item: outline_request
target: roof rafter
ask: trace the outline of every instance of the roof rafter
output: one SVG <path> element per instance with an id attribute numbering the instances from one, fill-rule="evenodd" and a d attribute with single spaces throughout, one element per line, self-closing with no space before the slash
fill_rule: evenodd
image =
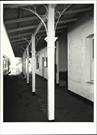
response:
<path id="1" fill-rule="evenodd" d="M 28 32 L 28 33 L 21 34 L 12 36 L 10 36 L 10 40 L 11 39 L 22 37 L 28 36 L 32 34 L 32 32 Z"/>
<path id="2" fill-rule="evenodd" d="M 31 16 L 33 17 L 27 17 L 15 19 L 5 21 L 5 25 L 6 24 L 18 23 L 26 21 L 36 20 L 39 19 L 35 16 Z M 44 17 L 44 16 L 45 15 L 41 16 Z"/>
<path id="3" fill-rule="evenodd" d="M 31 17 L 27 17 L 15 19 L 11 20 L 5 21 L 5 24 L 9 24 L 21 22 L 34 20 L 37 19 L 39 19 L 35 16 Z M 92 7 L 90 7 L 86 8 L 78 9 L 66 11 L 64 14 L 73 14 L 77 13 L 84 12 L 88 11 L 92 9 Z M 45 15 L 40 16 L 43 18 L 44 16 Z"/>
<path id="4" fill-rule="evenodd" d="M 25 39 L 22 38 L 18 38 L 20 39 L 11 40 L 11 43 L 22 41 Z M 29 40 L 28 38 L 27 40 Z"/>
<path id="5" fill-rule="evenodd" d="M 19 43 L 24 41 L 23 40 L 22 38 L 20 39 L 12 40 L 11 43 L 17 43 L 17 45 L 19 41 Z M 58 34 L 58 30 L 63 29 L 67 27 L 66 25 L 62 26 L 61 26 L 57 28 L 57 32 Z M 44 31 L 45 33 L 45 30 Z M 30 39 L 29 38 L 29 40 L 30 40 Z M 26 41 L 25 40 L 25 42 L 26 42 Z"/>
<path id="6" fill-rule="evenodd" d="M 84 12 L 88 11 L 92 9 L 92 7 L 87 7 L 89 8 L 84 8 L 80 9 L 70 10 L 64 13 L 67 14 L 72 14 Z"/>
<path id="7" fill-rule="evenodd" d="M 76 18 L 70 18 L 72 19 L 67 19 L 63 21 L 64 20 L 59 21 L 59 24 L 63 24 L 62 23 L 64 24 L 76 21 L 79 19 Z"/>
<path id="8" fill-rule="evenodd" d="M 77 20 L 77 18 L 71 18 L 73 19 L 68 19 L 64 21 L 60 21 L 59 23 L 65 23 L 63 24 L 67 23 L 72 22 Z M 22 37 L 26 34 L 21 34 L 21 39 L 16 39 L 11 41 L 11 43 L 13 43 L 18 42 L 23 40 Z M 34 33 L 36 35 L 41 27 L 42 27 L 42 22 L 40 22 L 37 28 Z M 57 30 L 59 30 L 63 28 L 66 28 L 66 24 L 65 26 L 58 27 Z M 44 31 L 46 30 L 42 31 L 42 32 L 46 32 Z M 20 35 L 17 36 L 20 37 Z M 28 32 L 27 34 L 29 34 Z M 41 31 L 40 30 L 40 32 L 41 32 Z M 31 33 L 30 32 L 30 34 L 31 34 Z M 13 36 L 13 38 L 14 38 L 14 37 Z M 29 38 L 29 40 L 30 40 L 30 39 Z"/>
<path id="9" fill-rule="evenodd" d="M 7 4 L 3 7 L 6 8 L 16 8 L 28 6 L 31 4 Z"/>
<path id="10" fill-rule="evenodd" d="M 16 35 L 14 36 L 10 36 L 10 39 L 12 39 L 25 36 L 33 34 L 31 33 L 33 32 L 28 32 L 28 33 Z M 59 24 L 64 23 L 64 24 L 67 23 L 72 22 L 77 20 L 77 18 L 71 18 L 73 19 L 68 19 L 64 21 L 60 21 Z M 36 29 L 34 33 L 36 36 L 37 31 L 38 32 L 42 25 L 42 23 L 39 23 L 39 27 L 38 25 L 37 30 Z M 42 30 L 40 31 L 41 33 L 42 31 Z M 45 30 L 43 30 L 43 31 L 44 31 Z"/>
<path id="11" fill-rule="evenodd" d="M 18 45 L 22 46 L 20 45 L 26 45 L 28 43 L 24 40 L 22 40 L 19 42 L 10 43 L 12 44 L 12 47 Z"/>
<path id="12" fill-rule="evenodd" d="M 28 26 L 17 28 L 9 30 L 8 31 L 9 34 L 12 33 L 25 30 L 31 29 L 35 29 L 37 26 L 38 25 L 34 25 L 32 26 Z"/>

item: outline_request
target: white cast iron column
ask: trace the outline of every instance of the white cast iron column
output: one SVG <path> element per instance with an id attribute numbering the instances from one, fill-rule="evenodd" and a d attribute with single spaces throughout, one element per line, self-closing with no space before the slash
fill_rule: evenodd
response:
<path id="1" fill-rule="evenodd" d="M 24 55 L 23 53 L 22 62 L 22 72 L 24 76 Z"/>
<path id="2" fill-rule="evenodd" d="M 24 74 L 24 78 L 26 78 L 26 53 L 24 51 L 23 57 L 23 61 L 25 62 L 23 62 Z"/>
<path id="3" fill-rule="evenodd" d="M 36 78 L 35 77 L 36 63 L 36 58 L 35 53 L 36 55 L 35 46 L 35 36 L 32 35 L 32 91 L 34 95 L 36 91 L 35 84 L 36 83 L 35 80 Z"/>
<path id="4" fill-rule="evenodd" d="M 29 45 L 27 48 L 27 83 L 29 83 Z"/>
<path id="5" fill-rule="evenodd" d="M 55 59 L 55 40 L 56 42 L 55 34 L 55 30 L 54 28 L 55 24 L 54 26 L 55 19 L 54 21 L 55 15 L 55 9 L 54 5 L 49 5 L 48 10 L 48 31 L 46 40 L 47 42 L 47 47 L 48 63 L 48 120 L 53 121 L 55 118 L 55 85 L 54 87 L 55 83 L 54 81 L 55 79 L 54 80 L 55 74 L 54 76 L 55 72 L 54 70 L 55 70 L 54 66 L 55 62 L 54 63 Z"/>

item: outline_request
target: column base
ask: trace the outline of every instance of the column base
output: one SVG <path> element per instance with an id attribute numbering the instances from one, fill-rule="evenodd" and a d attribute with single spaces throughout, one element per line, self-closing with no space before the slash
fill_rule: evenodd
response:
<path id="1" fill-rule="evenodd" d="M 55 120 L 48 120 L 48 122 L 55 122 Z"/>
<path id="2" fill-rule="evenodd" d="M 36 92 L 32 92 L 32 96 L 33 96 L 37 95 Z"/>

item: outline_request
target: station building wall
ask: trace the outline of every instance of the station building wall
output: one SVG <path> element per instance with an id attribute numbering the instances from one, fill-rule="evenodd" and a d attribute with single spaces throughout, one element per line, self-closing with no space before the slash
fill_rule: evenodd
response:
<path id="1" fill-rule="evenodd" d="M 58 38 L 55 44 L 56 48 L 55 59 L 55 63 L 56 67 L 55 67 L 56 69 L 55 76 L 59 78 L 59 76 L 62 72 L 62 74 L 66 72 L 67 70 L 67 66 L 68 68 L 67 63 L 67 44 L 66 33 L 64 33 L 59 37 Z M 47 58 L 47 47 L 44 48 L 37 52 L 36 57 L 36 74 L 37 74 L 47 79 L 47 66 L 43 66 L 43 58 Z M 37 58 L 38 56 L 39 68 L 37 68 L 37 67 Z"/>
<path id="2" fill-rule="evenodd" d="M 47 47 L 44 48 L 37 52 L 36 57 L 36 74 L 40 75 L 40 76 L 45 78 L 46 80 L 47 78 L 47 65 L 46 67 L 43 63 L 43 59 L 46 58 L 47 58 Z M 37 61 L 38 58 L 38 62 Z M 37 66 L 38 63 L 38 67 Z"/>
<path id="3" fill-rule="evenodd" d="M 92 81 L 91 78 L 91 66 L 93 70 L 93 64 L 91 65 L 91 43 L 93 39 L 94 31 L 94 21 L 93 13 L 91 12 L 87 14 L 83 14 L 85 15 L 75 23 L 74 23 L 71 25 L 70 26 L 66 34 L 65 29 L 64 32 L 58 39 L 56 43 L 56 61 L 55 59 L 57 66 L 57 72 L 56 76 L 59 77 L 60 72 L 68 72 L 68 90 L 73 92 L 83 97 L 92 101 L 94 100 L 94 84 L 93 77 L 92 77 Z M 36 69 L 36 74 L 42 76 L 47 79 L 47 66 L 46 68 L 45 66 L 43 71 L 42 58 L 43 57 L 47 57 L 47 48 L 45 48 L 36 53 L 39 58 L 39 67 L 40 68 Z M 93 71 L 92 71 L 92 75 L 93 76 Z M 44 73 L 42 72 L 44 71 Z"/>
<path id="4" fill-rule="evenodd" d="M 91 77 L 90 79 L 91 71 L 91 63 L 92 65 L 92 71 L 93 69 L 93 63 L 91 61 L 91 47 L 93 44 L 93 42 L 90 42 L 93 40 L 94 28 L 93 13 L 84 14 L 84 16 L 82 18 L 69 28 L 68 33 L 68 89 L 73 92 L 86 98 L 92 101 L 94 100 L 94 90 L 93 77 L 91 81 Z M 93 76 L 93 70 L 92 72 L 92 76 Z"/>

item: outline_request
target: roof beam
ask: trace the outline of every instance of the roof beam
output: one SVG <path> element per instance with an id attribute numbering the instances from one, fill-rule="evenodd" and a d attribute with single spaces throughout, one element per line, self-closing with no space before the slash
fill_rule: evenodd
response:
<path id="1" fill-rule="evenodd" d="M 66 11 L 64 14 L 72 14 L 84 12 L 89 11 L 94 7 L 90 7 L 86 8 L 78 9 Z"/>
<path id="2" fill-rule="evenodd" d="M 25 21 L 29 21 L 37 19 L 39 19 L 35 16 L 31 17 L 28 17 L 20 18 L 12 20 L 5 21 L 5 24 L 9 24 L 21 22 Z M 86 8 L 78 9 L 66 11 L 65 14 L 72 14 L 77 13 L 84 12 L 88 11 L 92 9 L 92 7 L 90 7 Z M 41 16 L 44 17 L 44 16 L 45 15 Z"/>
<path id="3" fill-rule="evenodd" d="M 76 21 L 79 20 L 77 18 L 73 18 L 71 19 L 63 20 L 59 21 L 59 24 L 65 23 L 64 24 Z"/>
<path id="4" fill-rule="evenodd" d="M 26 45 L 28 43 L 24 40 L 25 41 L 21 40 L 23 41 L 11 43 L 12 47 L 14 47 L 16 45 Z"/>
<path id="5" fill-rule="evenodd" d="M 39 18 L 36 16 L 30 16 L 32 17 L 27 17 L 15 19 L 5 21 L 5 25 L 6 24 L 18 23 L 26 21 L 37 20 Z M 40 16 L 43 18 L 44 16 L 45 15 Z"/>
<path id="6" fill-rule="evenodd" d="M 11 39 L 22 37 L 28 36 L 32 34 L 32 32 L 27 32 L 29 33 L 18 34 L 20 35 L 10 36 L 9 34 L 10 38 Z"/>
<path id="7" fill-rule="evenodd" d="M 24 41 L 24 39 L 22 38 L 18 38 L 20 39 L 11 40 L 11 43 L 22 41 Z M 29 38 L 28 40 L 30 40 Z"/>
<path id="8" fill-rule="evenodd" d="M 7 4 L 3 7 L 6 8 L 19 8 L 20 7 L 29 6 L 31 4 Z"/>
<path id="9" fill-rule="evenodd" d="M 55 30 L 63 29 L 67 27 L 67 25 L 63 25 L 65 26 L 56 27 L 58 28 Z"/>
<path id="10" fill-rule="evenodd" d="M 38 26 L 36 25 L 32 25 L 34 26 L 28 26 L 17 28 L 9 30 L 8 31 L 9 34 L 12 33 L 20 31 L 22 31 L 30 29 L 34 29 Z"/>
<path id="11" fill-rule="evenodd" d="M 21 41 L 19 42 L 15 41 L 17 42 L 11 42 L 12 44 L 12 46 L 18 45 L 22 45 L 23 43 L 23 45 L 28 43 L 26 41 L 21 39 Z M 56 33 L 62 32 L 61 31 L 61 29 L 63 29 L 67 27 L 66 25 L 59 27 L 56 29 Z M 46 34 L 41 34 L 44 36 Z"/>
<path id="12" fill-rule="evenodd" d="M 10 39 L 19 38 L 19 37 L 23 37 L 28 35 L 31 35 L 32 34 L 32 32 L 24 33 L 24 34 L 19 34 L 20 35 L 10 36 Z M 64 21 L 59 21 L 59 24 L 61 24 L 61 23 L 69 23 L 69 22 L 72 22 L 77 20 L 77 18 L 68 19 Z M 41 28 L 42 23 L 41 25 L 39 24 L 40 26 L 37 27 L 37 31 L 36 32 L 34 32 L 35 35 L 39 29 L 39 28 Z M 45 30 L 41 30 L 41 32 L 44 32 Z M 38 28 L 38 27 L 40 27 Z"/>
<path id="13" fill-rule="evenodd" d="M 38 18 L 35 16 L 33 17 L 27 17 L 15 19 L 11 20 L 5 21 L 5 25 L 6 24 L 19 23 L 21 22 L 34 20 Z"/>

